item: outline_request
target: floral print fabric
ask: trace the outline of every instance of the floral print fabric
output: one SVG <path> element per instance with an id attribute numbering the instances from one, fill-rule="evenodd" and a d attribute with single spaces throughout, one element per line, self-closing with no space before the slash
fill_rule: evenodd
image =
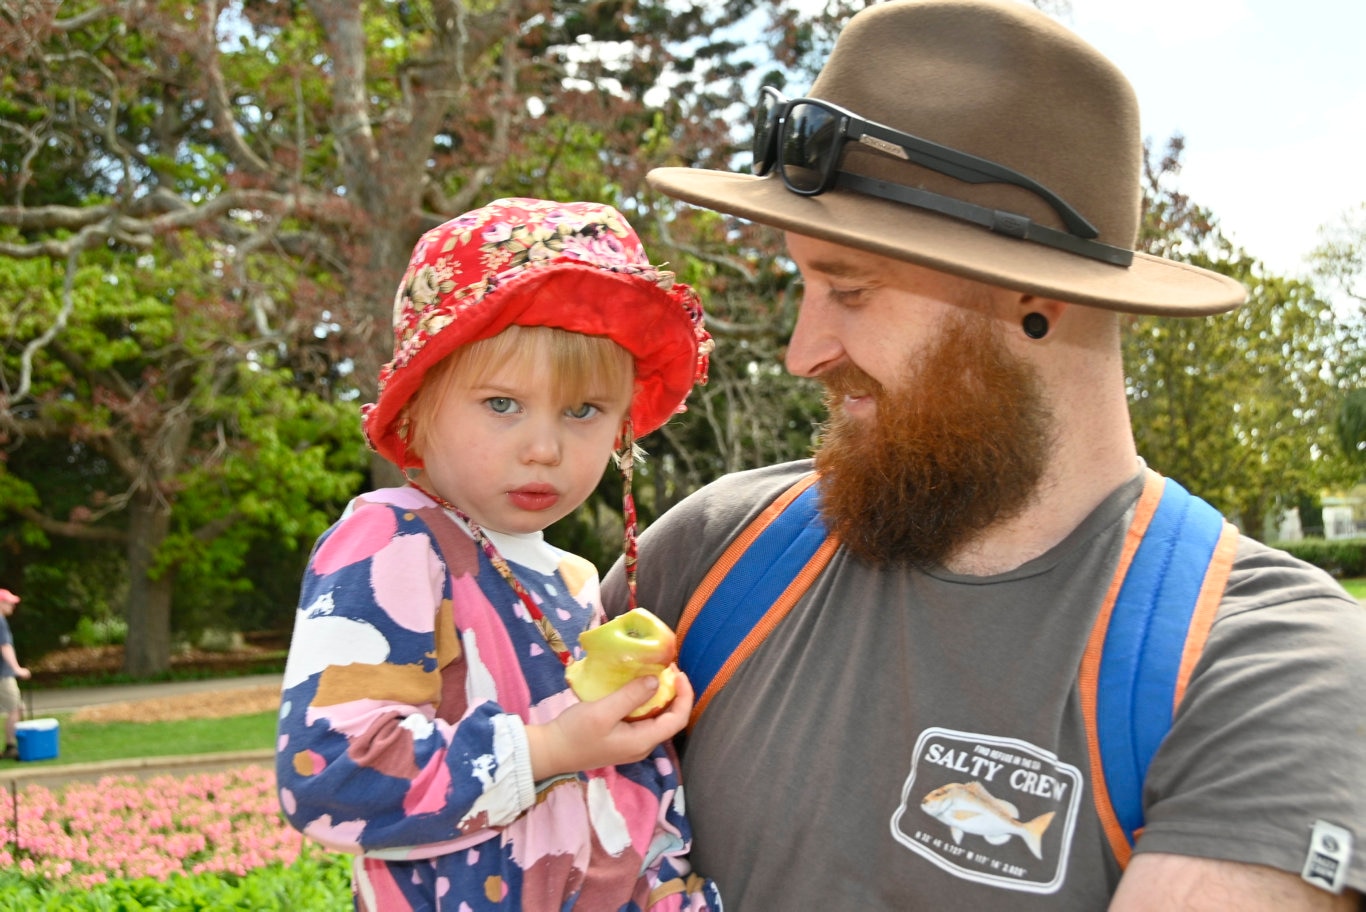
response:
<path id="1" fill-rule="evenodd" d="M 359 853 L 355 869 L 356 908 L 367 910 L 635 910 L 696 911 L 721 908 L 712 883 L 691 875 L 686 856 L 690 841 L 673 750 L 663 745 L 641 763 L 594 770 L 541 783 L 532 783 L 524 725 L 547 722 L 576 700 L 565 684 L 563 668 L 520 601 L 457 520 L 412 487 L 362 495 L 316 544 L 305 577 L 285 676 L 277 748 L 277 774 L 282 808 L 291 824 L 330 848 Z M 523 551 L 504 553 L 523 584 L 575 653 L 580 632 L 602 621 L 596 570 L 587 561 L 547 545 L 536 535 Z"/>

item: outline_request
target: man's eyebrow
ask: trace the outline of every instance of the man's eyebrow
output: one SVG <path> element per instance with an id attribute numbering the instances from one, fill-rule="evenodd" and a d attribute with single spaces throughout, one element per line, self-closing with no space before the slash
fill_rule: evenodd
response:
<path id="1" fill-rule="evenodd" d="M 807 264 L 807 269 L 812 272 L 839 278 L 859 278 L 865 276 L 869 273 L 868 268 L 858 262 L 842 258 L 814 259 Z"/>

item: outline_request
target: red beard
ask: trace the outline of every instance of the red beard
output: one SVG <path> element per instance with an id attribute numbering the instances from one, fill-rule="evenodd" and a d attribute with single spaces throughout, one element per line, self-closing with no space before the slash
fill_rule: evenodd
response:
<path id="1" fill-rule="evenodd" d="M 1053 419 L 1034 368 L 1009 352 L 986 317 L 968 315 L 944 328 L 898 389 L 889 391 L 851 364 L 822 375 L 830 417 L 815 459 L 821 480 L 822 513 L 830 528 L 856 556 L 875 564 L 943 565 L 946 558 L 994 524 L 1018 515 L 1029 503 L 1044 472 L 1052 439 Z M 875 420 L 863 423 L 846 415 L 841 405 L 845 392 L 863 392 L 875 397 Z"/>

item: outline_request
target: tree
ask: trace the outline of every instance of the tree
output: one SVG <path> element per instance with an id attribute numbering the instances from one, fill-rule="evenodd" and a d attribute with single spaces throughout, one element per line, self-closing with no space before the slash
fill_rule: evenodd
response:
<path id="1" fill-rule="evenodd" d="M 1146 155 L 1145 219 L 1140 244 L 1148 252 L 1188 262 L 1235 277 L 1249 289 L 1248 303 L 1231 313 L 1203 319 L 1140 317 L 1132 320 L 1125 341 L 1126 365 L 1135 435 L 1143 457 L 1236 519 L 1248 534 L 1260 535 L 1264 519 L 1274 507 L 1295 503 L 1301 494 L 1313 494 L 1344 476 L 1334 443 L 1333 421 L 1337 402 L 1337 379 L 1324 368 L 1340 352 L 1332 309 L 1306 282 L 1267 274 L 1258 261 L 1226 241 L 1213 215 L 1174 189 L 1170 180 L 1179 170 L 1182 141 L 1178 135 L 1159 159 Z"/>
<path id="2" fill-rule="evenodd" d="M 287 544 L 325 529 L 326 519 L 309 500 L 342 500 L 358 480 L 360 447 L 337 450 L 338 407 L 293 384 L 294 373 L 277 369 L 274 340 L 255 339 L 238 324 L 239 312 L 216 298 L 208 254 L 185 242 L 177 259 L 160 265 L 153 254 L 128 259 L 103 253 L 88 255 L 88 265 L 63 278 L 44 260 L 13 261 L 0 268 L 0 297 L 17 302 L 7 336 L 25 338 L 54 320 L 64 282 L 69 279 L 70 326 L 43 349 L 44 357 L 29 377 L 27 394 L 9 409 L 5 429 L 15 450 L 3 471 L 10 480 L 8 504 L 41 537 L 60 536 L 115 545 L 125 552 L 128 576 L 126 671 L 142 675 L 164 670 L 170 654 L 171 608 L 178 573 L 186 571 L 227 583 L 241 579 L 241 552 L 263 534 Z M 54 476 L 42 464 L 55 456 L 66 471 Z"/>
<path id="3" fill-rule="evenodd" d="M 1366 373 L 1366 201 L 1343 214 L 1339 221 L 1320 230 L 1321 241 L 1310 257 L 1316 275 L 1323 284 L 1342 297 L 1338 309 L 1344 353 L 1338 360 L 1346 388 L 1337 418 L 1338 440 L 1348 459 L 1358 464 L 1366 464 Z"/>

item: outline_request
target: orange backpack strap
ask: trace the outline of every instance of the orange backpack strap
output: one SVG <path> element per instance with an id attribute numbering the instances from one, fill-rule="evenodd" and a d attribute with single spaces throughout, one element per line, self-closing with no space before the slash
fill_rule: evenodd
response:
<path id="1" fill-rule="evenodd" d="M 829 535 L 820 517 L 816 473 L 811 473 L 785 491 L 739 534 L 704 578 L 685 607 L 679 623 L 679 665 L 688 676 L 698 694 L 689 725 L 695 725 L 703 710 L 775 626 L 783 619 L 824 568 L 839 545 L 836 536 Z"/>

